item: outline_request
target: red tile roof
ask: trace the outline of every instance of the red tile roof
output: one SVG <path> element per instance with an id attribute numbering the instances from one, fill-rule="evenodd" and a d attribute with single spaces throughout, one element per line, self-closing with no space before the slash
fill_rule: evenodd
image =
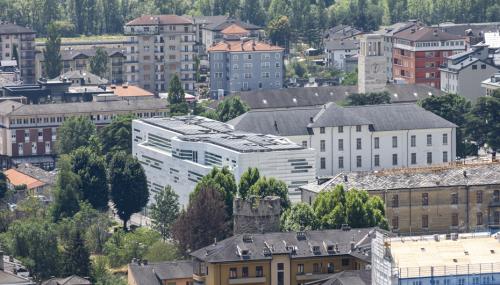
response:
<path id="1" fill-rule="evenodd" d="M 27 186 L 27 189 L 32 189 L 46 185 L 45 184 L 45 183 L 39 180 L 20 172 L 14 169 L 10 169 L 4 172 L 4 173 L 11 184 L 15 186 L 23 185 L 23 184 Z"/>
<path id="2" fill-rule="evenodd" d="M 182 16 L 172 15 L 145 15 L 140 17 L 139 17 L 131 21 L 126 24 L 128 26 L 132 26 L 153 25 L 175 25 L 192 24 L 192 21 L 188 18 Z"/>
<path id="3" fill-rule="evenodd" d="M 108 91 L 113 91 L 116 96 L 124 96 L 137 97 L 150 96 L 154 96 L 154 94 L 148 91 L 136 86 L 131 85 L 127 85 L 117 86 L 113 85 L 107 88 Z"/>
<path id="4" fill-rule="evenodd" d="M 231 25 L 221 31 L 222 34 L 227 34 L 231 35 L 238 34 L 249 34 L 249 31 L 245 29 L 238 25 L 234 24 Z"/>
<path id="5" fill-rule="evenodd" d="M 283 51 L 284 49 L 278 46 L 274 46 L 263 42 L 249 40 L 244 42 L 238 41 L 226 41 L 220 42 L 213 46 L 207 49 L 210 52 L 226 51 L 231 52 L 240 52 L 263 51 Z"/>

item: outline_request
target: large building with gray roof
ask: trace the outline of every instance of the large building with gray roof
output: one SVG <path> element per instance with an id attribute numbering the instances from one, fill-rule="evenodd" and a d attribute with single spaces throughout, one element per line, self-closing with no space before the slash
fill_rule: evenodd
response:
<path id="1" fill-rule="evenodd" d="M 316 172 L 319 177 L 327 176 L 346 171 L 365 171 L 404 167 L 419 167 L 431 165 L 447 164 L 455 159 L 456 147 L 456 125 L 414 104 L 394 104 L 342 107 L 332 102 L 321 106 L 252 110 L 228 122 L 237 130 L 283 136 L 305 147 L 314 149 L 316 156 Z"/>
<path id="2" fill-rule="evenodd" d="M 190 194 L 199 180 L 211 171 L 213 167 L 228 167 L 234 174 L 237 181 L 249 167 L 257 167 L 262 175 L 282 180 L 286 183 L 290 191 L 290 198 L 296 201 L 300 200 L 300 193 L 296 191 L 297 187 L 313 181 L 315 177 L 315 156 L 313 150 L 306 148 L 280 136 L 239 131 L 234 130 L 230 125 L 198 116 L 183 116 L 168 118 L 152 118 L 133 121 L 133 153 L 143 165 L 146 173 L 149 188 L 152 193 L 160 191 L 169 184 L 178 193 L 180 204 L 187 205 Z"/>

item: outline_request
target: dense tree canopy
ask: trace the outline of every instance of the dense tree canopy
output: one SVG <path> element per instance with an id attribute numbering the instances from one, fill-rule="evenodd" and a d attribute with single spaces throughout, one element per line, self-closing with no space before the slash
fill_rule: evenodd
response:
<path id="1" fill-rule="evenodd" d="M 70 218 L 80 210 L 79 201 L 81 197 L 81 193 L 80 191 L 82 183 L 79 176 L 72 171 L 71 162 L 71 158 L 65 155 L 58 160 L 58 165 L 59 171 L 57 176 L 54 194 L 54 201 L 51 207 L 53 220 L 58 221 L 64 218 Z"/>
<path id="2" fill-rule="evenodd" d="M 102 145 L 102 152 L 107 155 L 109 154 L 113 154 L 119 151 L 123 151 L 127 153 L 127 154 L 131 154 L 132 150 L 132 120 L 136 117 L 132 115 L 124 115 L 115 117 L 112 122 L 108 125 L 100 129 L 98 133 L 99 139 Z"/>
<path id="3" fill-rule="evenodd" d="M 500 150 L 500 90 L 496 90 L 491 96 L 480 97 L 467 115 L 466 117 L 467 121 L 467 133 L 471 140 L 475 141 L 480 146 L 486 144 L 494 151 Z"/>
<path id="4" fill-rule="evenodd" d="M 389 93 L 385 91 L 386 92 L 372 92 L 364 94 L 362 93 L 353 93 L 348 95 L 346 99 L 347 101 L 347 105 L 350 106 L 369 105 L 382 104 L 386 104 L 391 103 L 391 98 Z"/>
<path id="5" fill-rule="evenodd" d="M 226 166 L 222 168 L 213 168 L 211 172 L 202 178 L 197 184 L 194 191 L 190 195 L 190 201 L 194 199 L 202 189 L 207 188 L 211 188 L 216 189 L 220 191 L 225 202 L 225 208 L 227 212 L 227 216 L 228 218 L 232 217 L 233 207 L 233 199 L 237 192 L 237 187 L 234 175 Z"/>
<path id="6" fill-rule="evenodd" d="M 101 47 L 97 47 L 95 55 L 90 58 L 90 70 L 92 73 L 101 77 L 104 77 L 106 73 L 108 65 L 108 55 L 105 49 Z"/>
<path id="7" fill-rule="evenodd" d="M 66 119 L 58 130 L 58 134 L 56 147 L 58 154 L 68 154 L 80 147 L 88 146 L 92 146 L 93 141 L 91 137 L 96 135 L 96 128 L 94 123 L 87 117 L 71 117 Z"/>
<path id="8" fill-rule="evenodd" d="M 55 25 L 50 23 L 48 30 L 48 35 L 45 48 L 43 52 L 45 61 L 45 71 L 48 78 L 53 78 L 57 77 L 61 74 L 62 66 L 62 61 L 60 52 L 61 40 L 60 34 Z"/>
<path id="9" fill-rule="evenodd" d="M 226 99 L 220 102 L 215 110 L 211 110 L 206 112 L 202 115 L 215 120 L 226 122 L 243 114 L 247 112 L 250 108 L 246 102 L 242 101 L 240 97 L 236 96 L 231 97 Z"/>
<path id="10" fill-rule="evenodd" d="M 308 204 L 302 203 L 296 203 L 291 208 L 286 210 L 281 216 L 281 230 L 286 231 L 292 231 L 313 230 L 317 228 L 317 220 L 313 210 Z"/>
<path id="11" fill-rule="evenodd" d="M 171 229 L 173 224 L 177 218 L 179 214 L 179 208 L 180 208 L 177 194 L 170 186 L 166 186 L 163 190 L 156 194 L 154 198 L 154 203 L 150 207 L 150 215 L 152 219 L 153 228 L 159 232 L 165 240 L 171 237 Z"/>

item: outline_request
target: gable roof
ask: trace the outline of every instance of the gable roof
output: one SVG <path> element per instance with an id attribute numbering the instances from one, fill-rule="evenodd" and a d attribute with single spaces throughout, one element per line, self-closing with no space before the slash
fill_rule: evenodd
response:
<path id="1" fill-rule="evenodd" d="M 243 52 L 266 51 L 283 51 L 284 49 L 278 46 L 271 45 L 264 42 L 252 40 L 242 42 L 240 41 L 222 41 L 211 47 L 206 50 L 209 52 L 224 52 L 222 51 L 231 52 Z"/>
<path id="2" fill-rule="evenodd" d="M 329 40 L 325 41 L 325 48 L 328 50 L 334 50 L 355 49 L 359 49 L 359 41 L 357 40 L 353 40 L 347 39 L 345 40 Z"/>
<path id="3" fill-rule="evenodd" d="M 344 271 L 334 274 L 333 274 L 326 278 L 321 280 L 317 280 L 310 282 L 304 284 L 306 285 L 368 285 L 372 284 L 371 281 L 371 270 L 347 270 L 349 271 Z"/>
<path id="4" fill-rule="evenodd" d="M 60 75 L 60 76 L 53 79 L 51 80 L 58 80 L 63 79 L 65 78 L 70 80 L 73 79 L 83 79 L 85 85 L 104 85 L 108 83 L 108 80 L 92 73 L 88 71 L 76 70 L 74 71 L 69 71 Z"/>
<path id="5" fill-rule="evenodd" d="M 46 185 L 47 184 L 37 179 L 27 175 L 15 169 L 9 169 L 4 172 L 4 173 L 11 184 L 15 186 L 26 185 L 28 189 L 32 189 Z"/>
<path id="6" fill-rule="evenodd" d="M 3 270 L 0 270 L 0 285 L 34 285 L 35 283 L 27 279 L 23 278 L 11 273 L 7 272 Z"/>
<path id="7" fill-rule="evenodd" d="M 32 30 L 32 29 L 14 24 L 10 23 L 3 23 L 5 24 L 0 24 L 0 34 L 33 34 L 36 32 Z"/>
<path id="8" fill-rule="evenodd" d="M 404 39 L 411 41 L 438 41 L 457 40 L 464 39 L 463 37 L 448 33 L 436 28 L 426 27 L 422 27 L 418 29 L 407 29 L 399 32 L 394 35 L 394 37 Z"/>
<path id="9" fill-rule="evenodd" d="M 115 95 L 122 97 L 150 97 L 154 96 L 154 94 L 146 90 L 134 85 L 112 85 L 106 90 L 109 91 L 113 91 Z"/>
<path id="10" fill-rule="evenodd" d="M 197 250 L 191 253 L 191 256 L 203 261 L 210 263 L 228 262 L 246 260 L 270 260 L 274 254 L 290 254 L 290 259 L 319 256 L 351 255 L 364 260 L 370 260 L 370 244 L 375 232 L 376 228 L 358 228 L 350 230 L 326 230 L 301 232 L 298 236 L 298 232 L 278 232 L 258 234 L 249 234 L 237 235 L 216 243 Z M 333 252 L 327 250 L 327 245 L 333 245 L 338 244 L 338 250 Z M 247 249 L 248 255 L 240 256 L 241 249 Z M 318 246 L 317 251 L 313 252 L 313 246 Z"/>
<path id="11" fill-rule="evenodd" d="M 221 31 L 222 34 L 234 35 L 235 34 L 239 35 L 240 34 L 248 34 L 249 32 L 249 31 L 236 24 L 233 24 L 229 26 Z"/>
<path id="12" fill-rule="evenodd" d="M 175 25 L 194 24 L 189 18 L 183 16 L 173 15 L 144 15 L 126 23 L 126 26 L 132 26 L 155 25 Z"/>
<path id="13" fill-rule="evenodd" d="M 253 24 L 235 19 L 229 18 L 224 19 L 226 20 L 220 21 L 213 21 L 213 23 L 208 24 L 204 29 L 215 31 L 221 31 L 233 24 L 236 24 L 241 27 L 247 30 L 253 30 L 251 31 L 263 29 L 261 27 Z"/>
<path id="14" fill-rule="evenodd" d="M 91 285 L 92 283 L 88 280 L 84 278 L 75 275 L 71 275 L 71 276 L 64 278 L 52 278 L 42 283 L 42 285 Z"/>
<path id="15" fill-rule="evenodd" d="M 143 264 L 133 263 L 129 264 L 129 272 L 134 278 L 137 284 L 143 284 L 154 285 L 156 284 L 161 285 L 163 280 L 184 279 L 191 279 L 193 274 L 193 265 L 191 260 L 182 260 L 180 261 L 163 262 L 155 263 Z"/>

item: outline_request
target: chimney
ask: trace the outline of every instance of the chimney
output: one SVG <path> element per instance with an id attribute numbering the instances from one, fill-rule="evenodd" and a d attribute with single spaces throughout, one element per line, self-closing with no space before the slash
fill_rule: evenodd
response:
<path id="1" fill-rule="evenodd" d="M 343 176 L 344 182 L 348 182 L 348 176 L 346 175 Z"/>
<path id="2" fill-rule="evenodd" d="M 310 117 L 310 123 L 313 123 L 314 122 L 314 118 L 312 117 Z"/>

